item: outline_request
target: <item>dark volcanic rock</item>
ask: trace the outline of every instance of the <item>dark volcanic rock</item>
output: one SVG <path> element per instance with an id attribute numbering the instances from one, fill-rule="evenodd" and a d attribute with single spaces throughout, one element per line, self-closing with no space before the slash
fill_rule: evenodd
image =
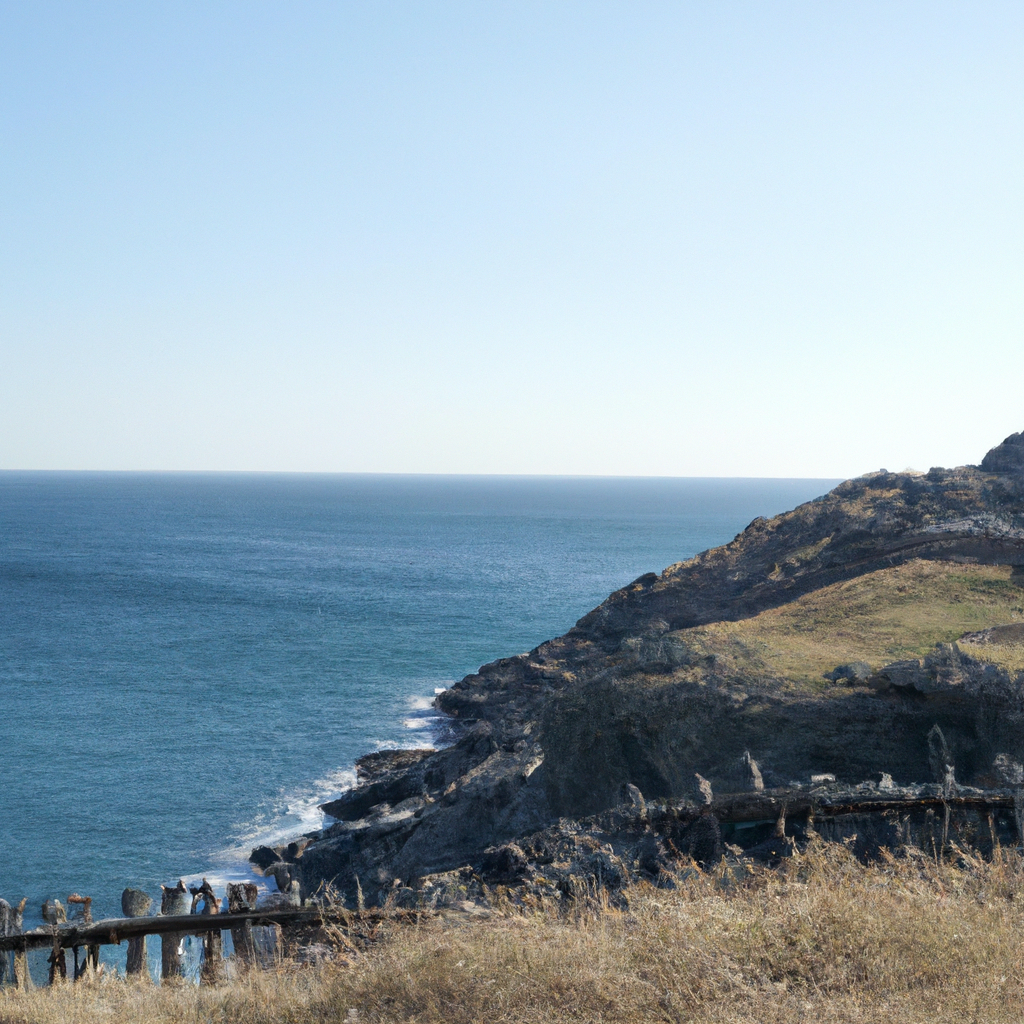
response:
<path id="1" fill-rule="evenodd" d="M 1024 432 L 1011 434 L 999 445 L 988 452 L 981 464 L 981 469 L 988 473 L 1024 475 Z"/>
<path id="2" fill-rule="evenodd" d="M 1024 645 L 1024 623 L 1014 623 L 989 628 L 985 630 L 965 634 L 959 639 L 963 642 L 985 645 L 996 644 L 1015 644 Z"/>
<path id="3" fill-rule="evenodd" d="M 278 849 L 254 854 L 259 864 L 293 860 L 306 895 L 329 881 L 348 895 L 374 899 L 469 865 L 509 877 L 522 875 L 527 864 L 571 862 L 578 877 L 618 878 L 634 860 L 650 874 L 670 847 L 707 864 L 722 851 L 717 812 L 694 816 L 646 839 L 648 808 L 658 801 L 691 799 L 695 774 L 716 794 L 762 791 L 831 775 L 846 783 L 882 775 L 892 787 L 934 782 L 947 798 L 965 784 L 998 785 L 1024 765 L 1024 676 L 965 655 L 955 644 L 942 644 L 924 658 L 895 660 L 874 671 L 864 662 L 843 663 L 827 674 L 828 694 L 724 674 L 712 657 L 702 661 L 673 635 L 673 631 L 746 619 L 828 586 L 918 560 L 1024 567 L 1024 434 L 1013 435 L 988 454 L 980 466 L 915 473 L 876 473 L 843 483 L 828 494 L 779 517 L 756 520 L 731 542 L 655 574 L 650 572 L 610 596 L 567 633 L 525 654 L 492 662 L 439 695 L 435 704 L 452 719 L 456 742 L 440 751 L 380 752 L 359 760 L 357 788 L 322 807 L 337 821 L 291 858 Z M 595 849 L 567 849 L 559 819 L 570 821 L 618 807 L 627 792 L 630 802 Z M 963 637 L 976 644 L 1010 644 L 1019 625 L 1011 624 Z M 759 840 L 770 857 L 782 856 L 787 845 L 769 829 Z"/>
<path id="4" fill-rule="evenodd" d="M 250 862 L 262 872 L 281 860 L 280 854 L 276 849 L 263 845 L 252 850 L 249 858 Z"/>
<path id="5" fill-rule="evenodd" d="M 434 752 L 432 748 L 407 750 L 385 750 L 373 752 L 358 759 L 355 764 L 358 779 L 364 784 L 376 782 L 389 778 L 414 766 Z"/>
<path id="6" fill-rule="evenodd" d="M 863 661 L 838 666 L 831 672 L 824 676 L 831 681 L 836 682 L 843 680 L 852 683 L 862 682 L 871 676 L 871 667 Z"/>

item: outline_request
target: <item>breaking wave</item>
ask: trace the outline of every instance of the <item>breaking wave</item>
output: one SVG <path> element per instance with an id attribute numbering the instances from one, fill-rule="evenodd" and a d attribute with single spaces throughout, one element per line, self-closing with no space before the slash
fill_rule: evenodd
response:
<path id="1" fill-rule="evenodd" d="M 230 844 L 212 854 L 211 868 L 207 873 L 187 876 L 186 883 L 207 877 L 215 886 L 238 881 L 257 880 L 248 861 L 252 848 L 262 845 L 278 845 L 305 833 L 321 829 L 330 820 L 320 808 L 321 804 L 338 797 L 357 784 L 355 767 L 340 768 L 312 781 L 290 789 L 284 789 L 270 799 L 252 819 L 237 824 L 233 829 Z M 400 719 L 408 735 L 400 741 L 370 738 L 365 754 L 375 750 L 428 748 L 435 746 L 443 730 L 444 716 L 433 707 L 433 697 L 417 695 L 406 698 L 406 707 Z M 435 694 L 443 691 L 447 687 L 435 687 Z"/>

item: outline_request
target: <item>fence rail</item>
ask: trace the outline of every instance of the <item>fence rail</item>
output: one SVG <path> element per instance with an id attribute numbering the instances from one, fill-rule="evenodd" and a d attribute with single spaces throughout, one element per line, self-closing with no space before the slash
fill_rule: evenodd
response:
<path id="1" fill-rule="evenodd" d="M 246 926 L 280 926 L 284 928 L 325 923 L 336 923 L 344 926 L 361 923 L 370 924 L 380 921 L 385 915 L 379 910 L 350 911 L 318 906 L 259 910 L 211 915 L 194 914 L 108 919 L 87 924 L 45 925 L 19 934 L 0 937 L 0 952 L 18 952 L 37 949 L 51 949 L 56 945 L 65 949 L 98 945 L 118 945 L 126 939 L 173 934 L 200 936 Z M 406 916 L 406 912 L 391 910 L 387 915 L 391 920 L 398 916 Z"/>
<path id="2" fill-rule="evenodd" d="M 248 923 L 255 926 L 268 925 L 293 926 L 304 923 L 315 924 L 334 915 L 329 911 L 319 908 L 294 908 L 211 915 L 181 915 L 107 919 L 84 925 L 49 925 L 36 928 L 17 935 L 0 937 L 0 952 L 51 948 L 56 944 L 63 948 L 83 947 L 93 945 L 118 945 L 124 940 L 144 936 L 174 934 L 200 935 L 241 927 Z"/>

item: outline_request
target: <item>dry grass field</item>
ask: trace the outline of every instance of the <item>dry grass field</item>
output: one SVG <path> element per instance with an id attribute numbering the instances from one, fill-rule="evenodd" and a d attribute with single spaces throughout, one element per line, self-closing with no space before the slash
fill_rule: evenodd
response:
<path id="1" fill-rule="evenodd" d="M 324 967 L 256 971 L 216 987 L 132 985 L 116 979 L 25 993 L 6 991 L 0 997 L 0 1024 L 190 1022 L 242 1024 L 411 1021 L 451 1024 L 564 1021 L 624 1022 L 882 1022 L 1021 1021 L 1024 1017 L 1024 866 L 1017 852 L 999 851 L 991 863 L 969 855 L 944 864 L 917 853 L 865 867 L 841 847 L 818 843 L 777 870 L 727 864 L 707 874 L 689 869 L 674 891 L 641 886 L 627 890 L 628 908 L 594 906 L 566 914 L 541 905 L 525 912 L 504 906 L 498 893 L 488 918 L 455 913 L 387 931 L 369 951 Z"/>

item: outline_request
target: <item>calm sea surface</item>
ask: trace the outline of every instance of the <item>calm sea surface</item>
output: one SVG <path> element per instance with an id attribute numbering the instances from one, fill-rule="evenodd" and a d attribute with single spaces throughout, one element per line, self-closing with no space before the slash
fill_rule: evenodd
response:
<path id="1" fill-rule="evenodd" d="M 434 692 L 496 657 L 516 654 L 564 631 L 614 589 L 731 538 L 757 515 L 772 515 L 825 492 L 835 480 L 646 479 L 7 473 L 0 474 L 0 892 L 10 902 L 27 895 L 33 921 L 44 897 L 92 894 L 96 915 L 118 914 L 121 888 L 133 884 L 154 894 L 180 876 L 241 877 L 250 846 L 319 825 L 318 804 L 350 783 L 353 759 L 373 748 L 430 744 Z"/>

